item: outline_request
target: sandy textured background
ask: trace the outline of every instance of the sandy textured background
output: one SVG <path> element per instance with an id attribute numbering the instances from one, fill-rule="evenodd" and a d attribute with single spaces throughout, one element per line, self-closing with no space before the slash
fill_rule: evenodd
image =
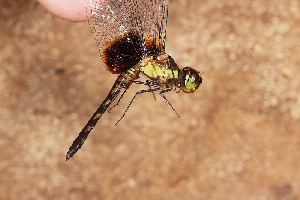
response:
<path id="1" fill-rule="evenodd" d="M 116 77 L 105 70 L 99 58 L 98 50 L 87 23 L 72 23 L 61 20 L 47 12 L 33 0 L 6 1 L 0 3 L 0 189 L 0 199 L 151 199 L 155 200 L 230 199 L 251 199 L 256 200 L 273 199 L 300 200 L 300 18 L 300 2 L 296 0 L 253 0 L 233 1 L 205 0 L 171 1 L 169 5 L 169 16 L 167 36 L 167 51 L 180 66 L 190 65 L 203 73 L 204 83 L 194 95 L 169 93 L 168 97 L 181 116 L 179 119 L 163 100 L 154 101 L 152 94 L 147 94 L 138 98 L 118 127 L 113 124 L 119 119 L 133 95 L 140 87 L 132 87 L 118 107 L 103 117 L 82 148 L 71 160 L 65 163 L 65 155 L 71 143 L 109 91 Z"/>

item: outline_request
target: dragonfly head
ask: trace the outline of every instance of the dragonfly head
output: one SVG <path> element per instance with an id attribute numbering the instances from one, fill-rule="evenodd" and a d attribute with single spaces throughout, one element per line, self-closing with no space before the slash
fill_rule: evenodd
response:
<path id="1" fill-rule="evenodd" d="M 180 86 L 181 90 L 186 93 L 192 93 L 201 85 L 202 81 L 201 75 L 200 72 L 199 72 L 194 69 L 189 67 L 186 67 L 182 69 L 181 82 Z"/>

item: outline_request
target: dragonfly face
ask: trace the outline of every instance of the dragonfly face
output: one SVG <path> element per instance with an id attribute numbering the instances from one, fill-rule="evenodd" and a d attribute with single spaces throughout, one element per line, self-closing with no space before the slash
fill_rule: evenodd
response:
<path id="1" fill-rule="evenodd" d="M 122 93 L 116 107 L 127 89 L 134 83 L 147 85 L 150 89 L 138 91 L 134 96 L 121 119 L 122 119 L 130 106 L 137 95 L 148 92 L 160 91 L 160 95 L 165 99 L 176 113 L 178 115 L 174 108 L 164 95 L 164 93 L 171 91 L 174 87 L 178 87 L 186 93 L 192 93 L 202 84 L 202 79 L 199 72 L 189 67 L 180 70 L 175 62 L 165 51 L 166 29 L 168 12 L 166 0 L 108 0 L 104 1 L 96 0 L 86 0 L 86 5 L 90 26 L 98 46 L 103 61 L 107 70 L 114 74 L 119 74 L 119 75 L 107 96 L 74 141 L 66 155 L 66 160 L 73 156 L 82 146 L 84 142 L 98 121 L 110 106 L 113 101 Z M 147 82 L 136 81 L 142 73 L 148 78 Z"/>
<path id="2" fill-rule="evenodd" d="M 188 93 L 193 93 L 202 83 L 202 79 L 200 75 L 200 72 L 198 72 L 194 69 L 189 67 L 186 67 L 181 70 L 182 72 L 182 73 L 181 77 L 182 79 L 180 87 L 183 92 Z"/>

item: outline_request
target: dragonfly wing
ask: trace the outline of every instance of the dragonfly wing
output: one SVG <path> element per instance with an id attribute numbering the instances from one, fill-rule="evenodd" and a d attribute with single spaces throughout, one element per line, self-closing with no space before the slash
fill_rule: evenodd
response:
<path id="1" fill-rule="evenodd" d="M 87 15 L 89 19 L 89 23 L 101 55 L 103 47 L 109 42 L 121 37 L 121 36 L 134 30 L 147 40 L 151 39 L 155 40 L 155 44 L 159 43 L 161 52 L 164 51 L 165 47 L 166 34 L 167 16 L 168 13 L 166 0 L 86 0 Z"/>

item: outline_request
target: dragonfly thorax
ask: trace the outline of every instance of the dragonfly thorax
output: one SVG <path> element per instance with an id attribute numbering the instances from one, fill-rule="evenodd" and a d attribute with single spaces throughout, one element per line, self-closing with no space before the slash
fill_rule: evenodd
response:
<path id="1" fill-rule="evenodd" d="M 171 88 L 174 86 L 178 87 L 186 93 L 192 93 L 199 87 L 202 82 L 202 79 L 199 72 L 192 68 L 186 67 L 181 70 L 172 58 L 172 57 L 165 53 L 161 53 L 156 56 L 147 56 L 141 61 L 140 66 L 141 66 L 140 70 L 158 85 L 167 88 Z"/>
<path id="2" fill-rule="evenodd" d="M 145 56 L 143 60 L 141 61 L 140 66 L 141 66 L 140 71 L 142 72 L 158 85 L 163 87 L 170 88 L 174 85 L 178 85 L 179 81 L 179 76 L 180 70 L 177 65 L 172 58 L 167 54 L 165 53 L 161 53 L 157 55 Z"/>

